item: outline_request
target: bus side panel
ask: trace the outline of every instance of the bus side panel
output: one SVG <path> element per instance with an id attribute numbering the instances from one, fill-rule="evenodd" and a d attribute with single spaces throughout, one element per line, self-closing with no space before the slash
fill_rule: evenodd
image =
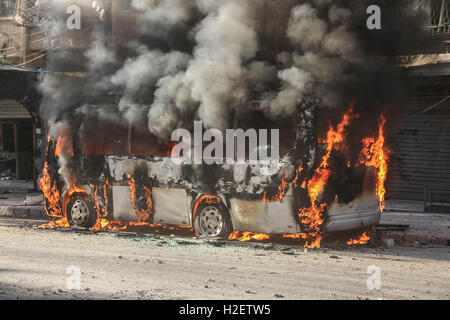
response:
<path id="1" fill-rule="evenodd" d="M 152 188 L 152 197 L 154 216 L 154 222 L 157 223 L 175 225 L 183 225 L 187 226 L 191 225 L 190 213 L 189 209 L 190 203 L 186 190 L 182 189 L 166 188 Z"/>
<path id="2" fill-rule="evenodd" d="M 361 195 L 357 196 L 353 201 L 347 204 L 341 204 L 337 201 L 331 204 L 328 213 L 328 219 L 324 226 L 324 231 L 338 231 L 355 229 L 377 225 L 380 221 L 381 215 L 379 203 L 376 192 L 377 184 L 377 170 L 373 167 L 367 167 L 364 179 L 363 191 Z"/>
<path id="3" fill-rule="evenodd" d="M 130 188 L 127 186 L 112 186 L 113 196 L 113 219 L 121 221 L 131 221 L 136 222 L 137 218 L 134 212 L 132 204 L 131 197 Z"/>
<path id="4" fill-rule="evenodd" d="M 287 194 L 283 200 L 276 202 L 264 202 L 260 200 L 242 200 L 235 198 L 230 199 L 231 208 L 230 213 L 232 217 L 233 226 L 234 230 L 246 231 L 260 233 L 272 233 L 276 234 L 287 233 L 296 233 L 300 232 L 300 227 L 296 220 L 292 211 L 293 209 L 292 203 L 294 200 L 292 195 Z"/>

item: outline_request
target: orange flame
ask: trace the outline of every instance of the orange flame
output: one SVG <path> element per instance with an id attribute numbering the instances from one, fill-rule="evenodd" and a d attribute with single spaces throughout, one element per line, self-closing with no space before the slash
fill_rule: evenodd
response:
<path id="1" fill-rule="evenodd" d="M 58 137 L 57 144 L 56 142 L 55 152 L 54 154 L 57 158 L 60 155 L 61 151 L 61 137 Z"/>
<path id="2" fill-rule="evenodd" d="M 235 240 L 243 242 L 252 241 L 262 241 L 270 239 L 270 235 L 269 234 L 261 233 L 245 232 L 235 231 L 229 235 L 228 240 Z"/>
<path id="3" fill-rule="evenodd" d="M 98 219 L 95 226 L 89 230 L 95 230 L 100 231 L 98 230 L 119 231 L 124 231 L 131 227 L 142 227 L 152 229 L 164 227 L 165 226 L 159 223 L 139 222 L 131 222 L 103 219 Z M 177 225 L 175 226 L 169 226 L 165 227 L 168 230 L 175 230 L 179 231 L 184 230 L 192 230 L 192 227 L 186 226 Z M 157 229 L 154 231 L 159 232 L 159 230 Z"/>
<path id="4" fill-rule="evenodd" d="M 69 138 L 66 134 L 66 136 L 60 136 L 58 137 L 55 149 L 55 151 L 54 155 L 58 158 L 61 154 L 62 153 L 73 156 L 74 155 L 72 146 L 68 142 Z"/>
<path id="5" fill-rule="evenodd" d="M 46 200 L 46 204 L 45 208 L 48 215 L 54 217 L 62 217 L 61 203 L 60 205 L 61 196 L 58 188 L 55 181 L 52 181 L 48 171 L 48 162 L 45 163 L 41 179 L 39 185 L 40 189 L 43 193 Z"/>
<path id="6" fill-rule="evenodd" d="M 380 210 L 383 211 L 385 207 L 385 196 L 386 192 L 385 185 L 385 181 L 387 177 L 389 156 L 388 157 L 389 150 L 385 146 L 385 140 L 384 129 L 386 122 L 385 114 L 381 114 L 378 132 L 378 137 L 376 141 L 374 138 L 366 138 L 362 140 L 363 147 L 360 156 L 359 162 L 367 166 L 372 166 L 376 167 L 378 171 L 377 178 L 377 196 L 379 200 L 380 206 Z"/>
<path id="7" fill-rule="evenodd" d="M 43 224 L 38 227 L 43 228 L 69 228 L 70 226 L 68 221 L 66 217 L 64 217 L 56 221 L 50 221 L 49 223 Z"/>
<path id="8" fill-rule="evenodd" d="M 360 116 L 354 112 L 353 103 L 348 111 L 344 114 L 342 121 L 337 125 L 336 129 L 330 125 L 326 139 L 319 139 L 319 141 L 327 144 L 326 152 L 321 161 L 320 166 L 316 169 L 312 178 L 308 181 L 302 181 L 301 188 L 307 188 L 311 204 L 310 208 L 303 208 L 299 209 L 299 216 L 301 223 L 307 227 L 309 233 L 282 234 L 281 238 L 298 239 L 302 239 L 306 240 L 305 247 L 312 248 L 320 248 L 322 237 L 320 228 L 324 221 L 323 217 L 323 213 L 326 208 L 327 204 L 318 204 L 317 200 L 320 194 L 327 182 L 331 173 L 329 169 L 329 160 L 333 150 L 341 150 L 345 147 L 344 143 L 346 135 L 346 130 L 353 119 Z M 272 238 L 269 234 L 236 231 L 229 235 L 229 240 L 248 241 L 254 240 L 260 241 Z M 262 200 L 265 202 L 279 201 L 283 198 L 288 187 L 288 178 L 286 175 L 282 180 L 282 182 L 278 188 L 278 193 L 272 198 L 268 198 L 265 192 Z M 300 165 L 296 172 L 296 176 L 292 183 L 297 187 L 300 182 L 299 180 L 300 174 L 304 169 Z"/>
<path id="9" fill-rule="evenodd" d="M 288 177 L 287 175 L 283 177 L 282 180 L 281 184 L 279 185 L 277 194 L 272 197 L 273 198 L 268 198 L 267 193 L 268 192 L 264 192 L 263 197 L 263 202 L 278 202 L 282 200 L 283 199 L 288 188 L 288 180 L 287 182 Z"/>
<path id="10" fill-rule="evenodd" d="M 77 179 L 74 178 L 70 183 L 68 190 L 66 193 L 65 198 L 70 198 L 71 195 L 75 193 L 79 193 L 88 194 L 88 192 L 83 188 L 77 186 Z"/>
<path id="11" fill-rule="evenodd" d="M 58 192 L 57 190 L 58 198 L 57 204 L 53 203 L 54 199 L 46 196 L 47 202 L 46 208 L 47 212 L 54 209 L 56 204 L 58 209 L 58 215 L 50 215 L 53 216 L 63 217 L 56 221 L 50 221 L 49 223 L 41 225 L 40 227 L 55 228 L 70 228 L 70 224 L 69 224 L 65 210 L 66 207 L 71 195 L 76 192 L 83 193 L 87 194 L 87 191 L 83 189 L 76 186 L 76 180 L 71 185 L 64 198 L 63 205 L 63 209 L 61 210 L 59 190 Z M 44 194 L 45 196 L 45 191 Z"/>
<path id="12" fill-rule="evenodd" d="M 243 242 L 254 241 L 261 241 L 268 240 L 272 238 L 293 239 L 297 240 L 298 239 L 308 239 L 309 235 L 305 233 L 299 233 L 277 234 L 257 233 L 251 232 L 247 232 L 233 231 L 229 236 L 228 240 L 234 240 Z"/>
<path id="13" fill-rule="evenodd" d="M 105 181 L 102 188 L 103 190 L 104 207 L 100 209 L 100 205 L 98 199 L 98 186 L 95 186 L 91 184 L 90 186 L 93 191 L 94 195 L 94 207 L 96 211 L 98 219 L 102 219 L 107 217 L 109 212 L 108 211 L 108 191 L 110 187 L 109 181 L 107 178 Z"/>
<path id="14" fill-rule="evenodd" d="M 103 186 L 103 193 L 104 195 L 105 205 L 103 209 L 103 216 L 101 217 L 107 217 L 108 215 L 108 207 L 109 203 L 108 196 L 108 190 L 110 190 L 111 186 L 110 187 L 109 181 L 110 180 L 106 179 L 105 183 Z"/>
<path id="15" fill-rule="evenodd" d="M 347 243 L 347 245 L 358 245 L 356 244 L 362 245 L 367 244 L 370 239 L 370 238 L 365 231 L 363 234 L 362 233 L 358 239 L 350 239 Z"/>
<path id="16" fill-rule="evenodd" d="M 48 163 L 46 160 L 44 167 L 41 178 L 39 182 L 39 188 L 43 193 L 44 197 L 46 201 L 45 209 L 47 214 L 52 217 L 63 217 L 63 211 L 61 207 L 61 195 L 59 190 L 56 184 L 56 181 L 52 181 L 48 169 Z M 66 218 L 59 219 L 61 220 L 51 222 L 41 226 L 54 227 L 67 227 L 69 226 L 68 222 Z M 59 156 L 61 152 L 64 147 L 66 138 L 59 137 L 56 144 L 55 151 L 55 156 Z M 49 146 L 51 139 L 50 135 L 48 135 L 47 140 L 47 147 L 46 154 L 48 154 Z"/>
<path id="17" fill-rule="evenodd" d="M 152 206 L 153 208 L 151 197 L 151 191 L 148 187 L 144 186 L 143 187 L 145 193 L 147 209 L 140 210 L 137 206 L 136 201 L 136 186 L 134 178 L 130 175 L 128 175 L 130 190 L 131 199 L 134 212 L 138 219 L 138 222 L 142 222 L 150 220 L 150 216 L 152 212 Z"/>
<path id="18" fill-rule="evenodd" d="M 198 206 L 202 203 L 213 204 L 220 204 L 221 202 L 221 201 L 220 197 L 213 195 L 203 195 L 199 197 L 200 198 L 196 201 L 193 212 L 194 214 L 193 220 L 194 219 L 195 221 L 195 217 Z"/>
<path id="19" fill-rule="evenodd" d="M 97 219 L 96 224 L 90 229 L 93 230 L 98 230 L 96 231 L 102 230 L 117 231 L 121 231 L 126 230 L 128 226 L 127 224 L 123 222 L 110 220 L 102 218 L 98 218 L 100 219 Z"/>
<path id="20" fill-rule="evenodd" d="M 301 166 L 303 165 L 299 165 L 299 167 L 297 168 L 295 177 L 292 183 L 295 186 L 293 187 L 298 187 L 298 186 L 299 181 L 300 177 L 301 172 L 305 169 Z"/>
<path id="21" fill-rule="evenodd" d="M 106 218 L 108 215 L 108 197 L 107 193 L 109 185 L 109 183 L 107 179 L 104 185 L 103 183 L 103 197 L 105 202 L 103 208 L 100 207 L 98 191 L 99 191 L 98 186 L 95 186 L 91 184 L 90 186 L 93 191 L 94 197 L 94 208 L 96 211 L 98 220 L 99 219 Z"/>
<path id="22" fill-rule="evenodd" d="M 308 237 L 306 233 L 294 233 L 292 234 L 281 234 L 282 238 L 289 239 L 307 239 Z"/>
<path id="23" fill-rule="evenodd" d="M 346 129 L 353 119 L 357 118 L 359 115 L 354 113 L 353 104 L 344 115 L 342 121 L 338 124 L 336 129 L 330 125 L 325 143 L 327 144 L 326 153 L 322 158 L 320 166 L 316 169 L 312 178 L 307 184 L 308 194 L 312 205 L 308 208 L 301 208 L 299 211 L 299 217 L 302 224 L 306 225 L 310 232 L 309 232 L 305 246 L 311 248 L 316 248 L 320 247 L 322 237 L 320 228 L 324 221 L 323 217 L 323 213 L 326 208 L 327 204 L 317 204 L 317 200 L 320 193 L 328 181 L 330 175 L 329 164 L 328 162 L 333 150 L 339 150 L 345 139 Z"/>
<path id="24" fill-rule="evenodd" d="M 90 186 L 93 191 L 94 195 L 94 209 L 96 210 L 97 216 L 99 219 L 101 216 L 100 209 L 100 205 L 98 199 L 98 187 L 91 184 Z"/>
<path id="25" fill-rule="evenodd" d="M 62 217 L 62 212 L 60 203 L 61 197 L 59 189 L 57 188 L 56 181 L 52 181 L 48 169 L 48 163 L 46 160 L 44 167 L 42 175 L 39 184 L 40 189 L 43 193 L 46 200 L 45 208 L 47 215 L 54 217 Z M 51 139 L 50 134 L 47 138 L 47 154 L 48 152 L 49 144 Z"/>

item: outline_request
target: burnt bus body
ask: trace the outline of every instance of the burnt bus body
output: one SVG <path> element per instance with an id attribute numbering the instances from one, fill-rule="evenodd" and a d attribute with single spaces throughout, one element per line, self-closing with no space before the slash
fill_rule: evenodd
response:
<path id="1" fill-rule="evenodd" d="M 114 129 L 102 128 L 87 121 L 80 121 L 72 127 L 71 148 L 72 155 L 62 162 L 55 157 L 56 141 L 50 141 L 47 155 L 51 176 L 56 180 L 60 190 L 62 214 L 67 217 L 71 226 L 92 227 L 98 218 L 123 221 L 133 221 L 193 227 L 198 235 L 211 238 L 227 238 L 232 231 L 279 234 L 308 232 L 308 227 L 300 223 L 299 208 L 311 206 L 307 190 L 293 184 L 293 180 L 302 181 L 310 179 L 323 153 L 323 148 L 317 143 L 316 122 L 316 106 L 307 104 L 302 107 L 295 125 L 287 134 L 293 135 L 294 145 L 280 157 L 277 173 L 270 175 L 261 174 L 262 166 L 249 164 L 197 165 L 175 164 L 170 155 L 170 148 L 163 144 L 159 145 L 142 137 L 143 133 L 129 129 L 127 141 L 106 135 L 106 139 L 115 140 L 111 146 L 93 146 L 93 135 L 115 131 Z M 327 204 L 321 230 L 329 232 L 364 228 L 378 224 L 380 217 L 380 208 L 376 194 L 377 172 L 374 167 L 359 166 L 353 167 L 339 166 L 336 159 L 336 171 L 332 174 L 341 176 L 325 186 L 318 200 Z M 144 144 L 158 146 L 158 151 L 135 152 L 128 142 L 133 140 L 133 136 L 140 137 Z M 57 171 L 66 173 L 84 192 L 68 191 L 67 177 L 63 178 Z M 284 189 L 279 187 L 286 182 Z M 147 212 L 147 216 L 138 213 Z"/>

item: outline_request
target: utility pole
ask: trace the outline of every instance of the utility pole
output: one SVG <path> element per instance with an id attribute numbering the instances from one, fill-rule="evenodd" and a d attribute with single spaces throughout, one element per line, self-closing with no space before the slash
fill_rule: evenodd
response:
<path id="1" fill-rule="evenodd" d="M 23 26 L 22 29 L 22 60 L 22 64 L 25 64 L 27 60 L 27 54 L 29 50 L 29 27 L 25 26 Z"/>
<path id="2" fill-rule="evenodd" d="M 446 10 L 446 0 L 442 0 L 441 5 L 439 20 L 438 25 L 439 27 L 443 26 L 445 10 Z"/>

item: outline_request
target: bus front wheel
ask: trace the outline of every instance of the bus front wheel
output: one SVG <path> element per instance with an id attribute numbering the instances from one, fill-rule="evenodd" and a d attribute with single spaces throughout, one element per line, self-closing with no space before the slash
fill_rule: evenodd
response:
<path id="1" fill-rule="evenodd" d="M 229 234 L 232 232 L 232 226 L 230 218 L 227 211 L 223 207 L 219 205 L 211 204 L 203 204 L 198 206 L 195 215 L 195 229 L 197 236 L 202 238 L 219 239 L 228 239 Z"/>
<path id="2" fill-rule="evenodd" d="M 90 228 L 94 226 L 97 219 L 97 215 L 94 208 L 93 204 L 89 196 L 82 194 L 75 194 L 71 196 L 71 197 L 66 209 L 67 218 L 70 225 L 74 227 L 86 228 Z"/>

